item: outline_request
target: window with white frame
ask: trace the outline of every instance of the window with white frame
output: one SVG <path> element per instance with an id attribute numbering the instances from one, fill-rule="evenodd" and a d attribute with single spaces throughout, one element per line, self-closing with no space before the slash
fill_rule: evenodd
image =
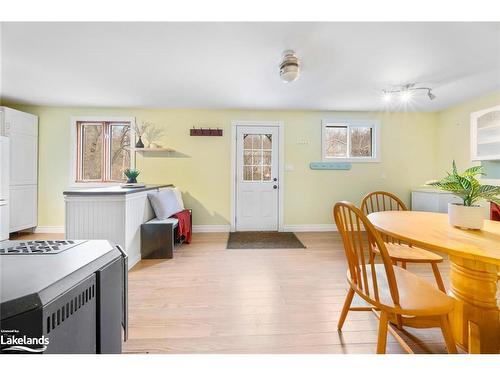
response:
<path id="1" fill-rule="evenodd" d="M 131 144 L 132 132 L 133 124 L 131 119 L 111 118 L 104 118 L 100 119 L 98 118 L 76 118 L 72 119 L 73 155 L 72 162 L 73 182 L 78 183 L 98 183 L 121 182 L 125 180 L 124 171 L 129 168 L 133 168 L 133 152 L 130 148 Z"/>
<path id="2" fill-rule="evenodd" d="M 367 162 L 375 162 L 380 160 L 379 131 L 379 122 L 375 120 L 364 120 L 333 119 L 322 121 L 322 157 L 323 161 Z"/>

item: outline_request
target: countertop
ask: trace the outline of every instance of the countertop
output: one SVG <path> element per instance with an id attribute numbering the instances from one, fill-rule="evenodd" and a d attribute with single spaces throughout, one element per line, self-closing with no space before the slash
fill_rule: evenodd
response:
<path id="1" fill-rule="evenodd" d="M 81 188 L 77 189 L 67 190 L 63 192 L 64 195 L 73 196 L 77 195 L 81 196 L 86 195 L 123 195 L 130 194 L 163 188 L 168 187 L 173 187 L 173 184 L 165 184 L 161 185 L 147 185 L 141 188 L 123 188 L 119 186 L 102 187 L 90 188 Z"/>
<path id="2" fill-rule="evenodd" d="M 438 189 L 430 187 L 419 187 L 421 188 L 416 188 L 412 189 L 412 192 L 435 193 L 433 194 L 452 194 L 451 192 Z"/>

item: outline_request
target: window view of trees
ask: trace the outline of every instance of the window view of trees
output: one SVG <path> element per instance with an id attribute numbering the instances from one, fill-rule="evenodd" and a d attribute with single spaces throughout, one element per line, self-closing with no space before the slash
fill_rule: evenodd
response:
<path id="1" fill-rule="evenodd" d="M 83 169 L 82 178 L 84 180 L 102 180 L 102 174 L 103 140 L 103 125 L 85 124 L 81 124 L 82 148 L 82 154 L 81 158 L 82 162 L 82 171 Z"/>
<path id="2" fill-rule="evenodd" d="M 372 129 L 367 127 L 353 127 L 351 130 L 350 144 L 351 143 L 350 153 L 352 157 L 368 157 L 372 156 Z"/>
<path id="3" fill-rule="evenodd" d="M 272 134 L 245 134 L 244 137 L 243 164 L 243 181 L 271 181 L 272 161 Z"/>
<path id="4" fill-rule="evenodd" d="M 111 180 L 115 181 L 124 180 L 124 171 L 130 167 L 130 150 L 128 149 L 130 146 L 130 125 L 113 125 L 111 128 L 111 153 L 110 158 Z"/>
<path id="5" fill-rule="evenodd" d="M 328 157 L 347 157 L 347 127 L 343 126 L 330 126 L 326 128 L 326 141 L 326 153 Z"/>
<path id="6" fill-rule="evenodd" d="M 130 124 L 126 123 L 93 122 L 91 123 L 78 123 L 78 144 L 80 145 L 78 159 L 77 181 L 85 182 L 86 181 L 122 181 L 125 179 L 124 170 L 131 167 L 130 146 Z"/>
<path id="7" fill-rule="evenodd" d="M 372 145 L 372 140 L 373 136 L 371 127 L 365 127 L 331 126 L 327 126 L 324 131 L 325 152 L 327 157 L 335 158 L 362 157 L 369 157 L 373 156 Z"/>

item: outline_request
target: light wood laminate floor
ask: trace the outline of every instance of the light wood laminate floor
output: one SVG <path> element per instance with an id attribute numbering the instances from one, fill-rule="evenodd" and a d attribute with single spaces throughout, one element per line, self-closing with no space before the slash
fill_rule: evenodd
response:
<path id="1" fill-rule="evenodd" d="M 129 340 L 124 345 L 124 352 L 131 353 L 364 353 L 375 353 L 378 323 L 374 315 L 368 312 L 350 312 L 341 334 L 336 327 L 348 284 L 345 279 L 346 264 L 340 238 L 337 233 L 297 233 L 308 249 L 226 250 L 227 233 L 196 233 L 191 244 L 178 247 L 173 260 L 142 260 L 129 273 Z M 408 329 L 407 339 L 413 350 L 419 353 L 446 353 L 445 346 L 439 329 Z M 429 265 L 409 265 L 407 269 L 435 282 Z M 387 349 L 387 353 L 405 353 L 390 334 Z M 448 288 L 448 266 L 446 261 L 439 266 Z M 43 235 L 31 235 L 30 238 L 48 238 Z M 54 239 L 58 235 L 48 235 Z"/>

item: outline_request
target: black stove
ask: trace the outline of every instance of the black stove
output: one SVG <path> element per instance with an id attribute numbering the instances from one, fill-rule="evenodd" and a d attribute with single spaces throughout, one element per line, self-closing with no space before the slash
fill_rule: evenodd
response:
<path id="1" fill-rule="evenodd" d="M 0 241 L 0 342 L 0 353 L 120 353 L 122 348 L 122 328 L 125 328 L 123 338 L 127 339 L 127 256 L 120 247 L 104 240 L 48 240 L 44 241 Z"/>

